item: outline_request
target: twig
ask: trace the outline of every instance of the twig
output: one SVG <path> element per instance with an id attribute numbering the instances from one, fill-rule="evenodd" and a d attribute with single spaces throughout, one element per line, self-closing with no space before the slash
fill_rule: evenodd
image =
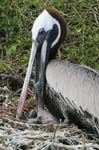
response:
<path id="1" fill-rule="evenodd" d="M 57 128 L 59 126 L 55 126 L 54 129 L 54 136 L 53 137 L 51 149 L 54 150 L 54 143 L 56 134 Z"/>
<path id="2" fill-rule="evenodd" d="M 74 150 L 81 149 L 81 150 L 85 148 L 89 148 L 92 147 L 90 148 L 95 148 L 99 149 L 99 145 L 97 144 L 90 143 L 82 145 L 81 144 L 75 145 L 67 145 L 60 143 L 54 143 L 54 146 L 60 148 L 64 148 L 70 150 Z M 52 145 L 52 142 L 49 142 L 45 141 L 46 144 L 48 144 Z"/>

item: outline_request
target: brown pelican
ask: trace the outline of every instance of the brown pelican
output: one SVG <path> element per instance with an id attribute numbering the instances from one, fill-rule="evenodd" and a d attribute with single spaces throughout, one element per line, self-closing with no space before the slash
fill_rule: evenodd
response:
<path id="1" fill-rule="evenodd" d="M 89 67 L 77 64 L 71 63 L 67 61 L 63 60 L 52 60 L 54 59 L 58 49 L 62 42 L 64 41 L 66 32 L 66 28 L 64 20 L 60 14 L 55 10 L 47 6 L 42 13 L 38 16 L 34 23 L 32 30 L 32 49 L 26 76 L 23 87 L 21 95 L 17 112 L 17 116 L 21 116 L 24 105 L 24 102 L 26 97 L 26 93 L 32 69 L 33 63 L 35 63 L 35 84 L 34 86 L 37 97 L 38 103 L 38 116 L 43 117 L 42 122 L 45 123 L 53 122 L 56 123 L 58 119 L 62 118 L 67 123 L 71 121 L 76 122 L 83 122 L 84 125 L 89 124 L 87 128 L 94 126 L 99 134 L 99 126 L 98 128 L 99 122 L 98 123 L 99 115 L 99 73 L 95 70 Z M 48 111 L 43 108 L 45 104 L 48 109 Z"/>

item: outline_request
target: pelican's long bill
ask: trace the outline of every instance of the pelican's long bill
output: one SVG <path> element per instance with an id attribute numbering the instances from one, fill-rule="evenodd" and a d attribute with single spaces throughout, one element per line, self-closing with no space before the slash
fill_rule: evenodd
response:
<path id="1" fill-rule="evenodd" d="M 31 53 L 28 66 L 26 75 L 23 86 L 20 98 L 19 102 L 16 116 L 17 118 L 21 117 L 24 107 L 24 105 L 26 97 L 28 87 L 31 74 L 33 65 L 34 63 L 35 58 L 38 47 L 38 44 L 34 41 L 32 45 Z"/>
<path id="2" fill-rule="evenodd" d="M 40 65 L 41 73 L 40 82 L 42 90 L 42 93 L 44 93 L 45 81 L 45 77 L 46 67 L 48 63 L 49 59 L 50 51 L 58 42 L 60 38 L 61 33 L 60 26 L 56 19 L 55 19 L 49 14 L 47 10 L 44 10 L 37 18 L 34 22 L 32 29 L 32 38 L 34 41 L 32 45 L 32 48 L 29 62 L 25 79 L 22 91 L 20 98 L 18 107 L 17 112 L 17 117 L 21 117 L 22 112 L 24 107 L 24 103 L 26 98 L 27 90 L 29 82 L 29 80 L 31 75 L 32 67 L 35 59 L 36 61 L 37 59 L 37 55 L 40 54 L 41 60 L 41 67 Z M 37 69 L 37 66 L 34 67 Z M 46 19 L 47 17 L 47 21 Z"/>

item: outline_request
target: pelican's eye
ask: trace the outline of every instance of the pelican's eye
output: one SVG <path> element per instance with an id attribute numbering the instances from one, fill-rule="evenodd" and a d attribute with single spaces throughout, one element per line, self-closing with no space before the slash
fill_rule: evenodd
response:
<path id="1" fill-rule="evenodd" d="M 41 46 L 43 40 L 44 40 L 46 33 L 44 29 L 45 28 L 41 28 L 38 33 L 37 39 L 36 39 L 39 45 Z"/>
<path id="2" fill-rule="evenodd" d="M 39 32 L 42 36 L 45 32 L 44 28 L 41 28 L 39 31 Z"/>

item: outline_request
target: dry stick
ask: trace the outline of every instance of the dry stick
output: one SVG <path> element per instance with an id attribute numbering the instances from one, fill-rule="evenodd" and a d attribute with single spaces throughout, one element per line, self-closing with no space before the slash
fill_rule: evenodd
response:
<path id="1" fill-rule="evenodd" d="M 82 145 L 81 144 L 75 145 L 67 145 L 60 143 L 55 143 L 54 141 L 54 146 L 60 148 L 64 148 L 70 150 L 74 150 L 86 148 L 91 148 L 89 147 L 94 148 L 95 148 L 99 149 L 99 145 L 97 144 L 90 143 Z M 52 142 L 49 142 L 45 141 L 46 144 L 48 144 L 52 145 Z"/>
<path id="2" fill-rule="evenodd" d="M 12 124 L 12 126 L 17 126 L 17 128 L 20 128 L 20 127 L 23 128 L 24 129 L 29 128 L 29 124 L 28 124 L 25 122 L 26 123 L 18 121 L 14 119 L 10 119 L 10 118 L 5 116 L 1 119 L 4 121 L 6 121 L 10 124 Z M 18 127 L 18 126 L 19 126 L 19 127 Z"/>
<path id="3" fill-rule="evenodd" d="M 8 90 L 7 86 L 3 86 L 5 87 L 0 87 L 1 92 L 2 91 L 9 92 L 9 88 Z"/>
<path id="4" fill-rule="evenodd" d="M 58 125 L 54 127 L 54 136 L 53 137 L 51 149 L 54 150 L 54 144 L 56 133 Z"/>

